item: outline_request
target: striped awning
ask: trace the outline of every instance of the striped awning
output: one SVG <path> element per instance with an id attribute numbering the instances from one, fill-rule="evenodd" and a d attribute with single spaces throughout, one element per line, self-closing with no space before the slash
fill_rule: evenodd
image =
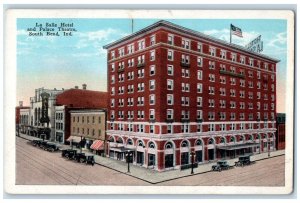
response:
<path id="1" fill-rule="evenodd" d="M 91 146 L 90 148 L 94 150 L 99 150 L 104 149 L 104 141 L 100 140 L 95 140 Z"/>
<path id="2" fill-rule="evenodd" d="M 81 137 L 75 136 L 71 136 L 66 140 L 70 142 L 79 143 L 81 141 Z"/>

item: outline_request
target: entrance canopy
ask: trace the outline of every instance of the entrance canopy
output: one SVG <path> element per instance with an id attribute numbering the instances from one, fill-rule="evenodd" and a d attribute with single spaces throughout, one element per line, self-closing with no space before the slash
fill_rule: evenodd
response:
<path id="1" fill-rule="evenodd" d="M 259 143 L 244 143 L 242 144 L 226 145 L 221 146 L 217 146 L 218 149 L 225 150 L 234 150 L 248 148 L 255 147 L 259 146 Z"/>
<path id="2" fill-rule="evenodd" d="M 100 140 L 95 140 L 91 146 L 90 148 L 94 150 L 103 150 L 104 148 L 104 141 Z"/>
<path id="3" fill-rule="evenodd" d="M 70 142 L 79 143 L 81 141 L 81 137 L 75 136 L 71 136 L 66 140 Z"/>

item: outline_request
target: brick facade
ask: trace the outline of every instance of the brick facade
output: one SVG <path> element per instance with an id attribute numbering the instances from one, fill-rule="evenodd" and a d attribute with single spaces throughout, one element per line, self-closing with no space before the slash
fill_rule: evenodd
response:
<path id="1" fill-rule="evenodd" d="M 160 21 L 127 37 L 105 46 L 108 51 L 108 128 L 107 133 L 111 148 L 110 156 L 124 159 L 124 149 L 131 149 L 134 154 L 134 163 L 161 171 L 171 168 L 178 168 L 191 162 L 190 157 L 191 152 L 196 152 L 196 162 L 203 163 L 223 157 L 231 157 L 246 153 L 259 153 L 269 150 L 275 150 L 276 80 L 276 66 L 277 60 L 264 55 L 251 52 L 242 47 L 209 37 L 200 33 L 165 21 Z M 246 146 L 241 150 L 228 151 L 228 146 L 234 147 L 235 145 Z"/>

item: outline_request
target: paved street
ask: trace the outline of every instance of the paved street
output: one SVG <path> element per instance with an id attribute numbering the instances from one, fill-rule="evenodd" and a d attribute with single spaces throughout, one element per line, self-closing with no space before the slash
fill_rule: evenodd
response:
<path id="1" fill-rule="evenodd" d="M 16 137 L 16 160 L 17 158 L 16 166 L 17 170 L 16 175 L 16 184 L 46 185 L 122 185 L 153 185 L 150 183 L 128 175 L 122 172 L 114 170 L 98 165 L 93 166 L 89 165 L 81 164 L 62 158 L 60 153 L 51 153 L 32 146 L 28 142 L 27 140 Z M 195 185 L 208 186 L 212 185 L 249 186 L 284 186 L 284 156 L 278 156 L 273 158 L 257 161 L 254 165 L 243 167 L 237 167 L 228 171 L 216 172 L 209 172 L 166 181 L 158 182 L 154 185 L 187 185 L 191 186 Z M 164 172 L 162 173 L 152 173 L 152 176 L 168 175 L 169 172 Z M 190 172 L 188 171 L 179 172 L 181 171 L 170 172 L 171 173 L 187 174 Z"/>

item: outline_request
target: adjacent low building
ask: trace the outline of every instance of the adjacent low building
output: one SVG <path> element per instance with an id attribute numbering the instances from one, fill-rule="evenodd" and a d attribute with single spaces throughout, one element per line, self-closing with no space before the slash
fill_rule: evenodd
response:
<path id="1" fill-rule="evenodd" d="M 20 109 L 20 116 L 19 129 L 21 133 L 29 135 L 30 123 L 30 107 L 28 107 Z"/>
<path id="2" fill-rule="evenodd" d="M 103 152 L 104 150 L 105 135 L 106 111 L 101 109 L 87 109 L 83 110 L 70 110 L 71 118 L 71 135 L 69 139 L 72 143 L 73 142 L 81 143 L 85 148 L 94 150 L 99 152 Z"/>
<path id="3" fill-rule="evenodd" d="M 285 131 L 286 123 L 286 115 L 283 113 L 277 113 L 277 120 L 276 124 L 277 128 L 276 137 L 276 149 L 280 150 L 284 150 L 285 148 L 285 143 L 286 135 Z"/>
<path id="4" fill-rule="evenodd" d="M 75 144 L 77 144 L 81 141 L 76 137 L 71 137 L 71 116 L 70 111 L 84 110 L 95 109 L 107 109 L 107 93 L 98 91 L 88 90 L 86 84 L 83 84 L 80 90 L 77 85 L 76 87 L 65 91 L 57 96 L 56 100 L 55 113 L 55 141 L 62 143 L 70 144 L 71 140 Z"/>

